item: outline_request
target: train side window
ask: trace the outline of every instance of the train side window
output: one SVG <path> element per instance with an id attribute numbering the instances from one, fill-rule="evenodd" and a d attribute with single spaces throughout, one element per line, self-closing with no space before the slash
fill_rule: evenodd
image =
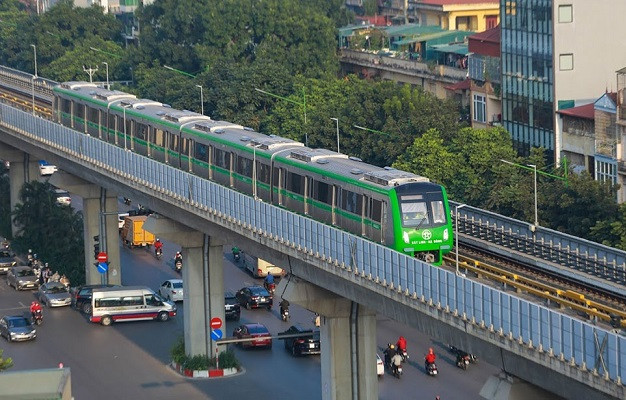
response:
<path id="1" fill-rule="evenodd" d="M 155 136 L 154 143 L 158 146 L 163 147 L 164 145 L 164 131 L 160 129 L 156 128 L 155 132 Z"/>
<path id="2" fill-rule="evenodd" d="M 332 186 L 326 183 L 318 181 L 314 181 L 313 186 L 313 198 L 326 204 L 332 205 Z"/>
<path id="3" fill-rule="evenodd" d="M 108 128 L 112 133 L 115 129 L 115 115 L 111 113 L 109 113 L 108 116 L 107 121 L 108 119 Z"/>
<path id="4" fill-rule="evenodd" d="M 179 136 L 175 134 L 171 134 L 170 132 L 169 137 L 170 137 L 169 144 L 169 148 L 174 151 L 177 152 L 179 151 Z"/>
<path id="5" fill-rule="evenodd" d="M 287 185 L 286 189 L 292 192 L 300 195 L 304 194 L 304 177 L 301 175 L 289 172 L 287 180 Z"/>
<path id="6" fill-rule="evenodd" d="M 142 140 L 146 140 L 147 136 L 147 131 L 148 129 L 146 125 L 142 123 L 136 123 L 136 130 L 135 134 L 136 138 Z"/>
<path id="7" fill-rule="evenodd" d="M 252 177 L 252 160 L 248 158 L 242 156 L 238 156 L 237 159 L 237 163 L 236 172 L 247 177 Z"/>
<path id="8" fill-rule="evenodd" d="M 382 218 L 382 202 L 378 200 L 374 199 L 371 199 L 370 214 L 370 219 L 376 222 L 381 222 Z"/>
<path id="9" fill-rule="evenodd" d="M 349 212 L 360 215 L 362 212 L 362 195 L 356 193 L 348 190 L 342 189 L 340 197 L 341 204 L 341 208 Z"/>
<path id="10" fill-rule="evenodd" d="M 257 180 L 264 183 L 269 184 L 270 182 L 270 169 L 269 165 L 264 164 L 257 161 Z"/>
<path id="11" fill-rule="evenodd" d="M 278 167 L 274 167 L 273 170 L 273 186 L 284 188 L 284 184 L 283 182 L 279 182 L 280 172 L 279 174 L 279 169 Z"/>
<path id="12" fill-rule="evenodd" d="M 204 162 L 208 162 L 208 148 L 206 145 L 199 143 L 196 142 L 195 149 L 195 158 L 199 160 Z"/>
<path id="13" fill-rule="evenodd" d="M 69 114 L 71 113 L 71 104 L 70 100 L 65 99 L 61 99 L 61 108 L 62 112 Z"/>
<path id="14" fill-rule="evenodd" d="M 76 110 L 75 117 L 83 119 L 84 117 L 84 110 L 85 106 L 81 104 L 76 104 Z"/>
<path id="15" fill-rule="evenodd" d="M 91 122 L 95 124 L 98 124 L 98 110 L 94 108 L 88 108 L 88 118 L 89 122 Z"/>
<path id="16" fill-rule="evenodd" d="M 214 163 L 217 166 L 223 168 L 227 170 L 230 170 L 230 153 L 227 152 L 216 148 L 215 150 Z"/>

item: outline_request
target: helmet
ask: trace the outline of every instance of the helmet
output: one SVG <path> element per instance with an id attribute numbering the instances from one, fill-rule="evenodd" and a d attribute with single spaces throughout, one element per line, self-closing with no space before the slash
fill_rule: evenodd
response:
<path id="1" fill-rule="evenodd" d="M 157 237 L 156 242 L 160 242 L 160 239 L 158 238 Z"/>
<path id="2" fill-rule="evenodd" d="M 36 259 L 38 258 L 38 257 L 36 253 L 32 256 Z"/>
<path id="3" fill-rule="evenodd" d="M 392 343 L 390 346 L 390 349 L 395 349 L 395 347 Z"/>
<path id="4" fill-rule="evenodd" d="M 28 249 L 28 253 L 31 254 L 32 254 L 32 249 Z"/>

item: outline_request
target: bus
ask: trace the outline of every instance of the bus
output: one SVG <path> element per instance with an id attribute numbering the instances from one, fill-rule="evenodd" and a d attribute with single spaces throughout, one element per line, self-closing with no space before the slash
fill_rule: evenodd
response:
<path id="1" fill-rule="evenodd" d="M 133 286 L 121 287 L 117 287 L 99 288 L 93 289 L 92 298 L 92 311 L 89 319 L 91 322 L 98 323 L 107 326 L 115 322 L 147 320 L 153 320 L 166 321 L 175 316 L 177 311 L 175 304 L 173 302 L 165 300 L 148 287 L 140 286 Z"/>

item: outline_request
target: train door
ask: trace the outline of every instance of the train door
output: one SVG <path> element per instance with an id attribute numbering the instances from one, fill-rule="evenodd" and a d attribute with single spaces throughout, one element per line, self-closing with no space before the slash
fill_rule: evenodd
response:
<path id="1" fill-rule="evenodd" d="M 193 167 L 192 160 L 194 144 L 192 140 L 188 138 L 183 138 L 181 135 L 181 156 L 187 157 L 187 160 L 181 160 L 186 167 L 189 172 L 193 172 Z"/>
<path id="2" fill-rule="evenodd" d="M 166 144 L 166 131 L 155 127 L 153 131 L 153 140 L 154 146 L 153 153 L 153 158 L 158 161 L 162 162 L 166 162 L 166 151 L 167 153 Z"/>
<path id="3" fill-rule="evenodd" d="M 332 225 L 337 225 L 337 214 L 336 210 L 338 205 L 337 203 L 338 199 L 338 189 L 336 185 L 333 185 L 332 190 Z"/>
<path id="4" fill-rule="evenodd" d="M 312 178 L 309 176 L 305 175 L 304 178 L 304 189 L 303 193 L 304 213 L 305 215 L 309 215 L 309 209 L 310 205 L 309 202 L 311 197 L 312 187 Z"/>
<path id="5" fill-rule="evenodd" d="M 361 229 L 361 233 L 362 237 L 367 235 L 366 226 L 366 218 L 368 211 L 369 207 L 369 197 L 365 195 L 362 195 L 361 198 Z"/>
<path id="6" fill-rule="evenodd" d="M 234 177 L 233 170 L 234 172 L 235 155 L 232 151 L 228 154 L 230 155 L 229 158 L 229 185 L 231 188 L 234 187 Z"/>

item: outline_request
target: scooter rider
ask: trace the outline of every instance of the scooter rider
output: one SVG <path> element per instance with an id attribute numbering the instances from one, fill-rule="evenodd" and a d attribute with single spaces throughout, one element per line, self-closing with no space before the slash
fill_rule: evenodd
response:
<path id="1" fill-rule="evenodd" d="M 391 358 L 390 363 L 393 372 L 396 372 L 397 368 L 402 365 L 402 356 L 396 352 Z"/>
<path id="2" fill-rule="evenodd" d="M 274 277 L 271 273 L 268 273 L 264 281 L 265 288 L 269 291 L 270 289 L 270 285 L 275 284 Z"/>
<path id="3" fill-rule="evenodd" d="M 30 306 L 30 311 L 33 318 L 34 320 L 36 312 L 42 312 L 42 308 L 40 304 L 36 301 L 32 301 L 31 305 Z"/>
<path id="4" fill-rule="evenodd" d="M 400 354 L 407 350 L 407 343 L 406 339 L 402 336 L 400 336 L 396 344 L 397 350 L 398 353 Z"/>
<path id="5" fill-rule="evenodd" d="M 428 369 L 429 365 L 434 364 L 436 359 L 436 355 L 434 354 L 434 350 L 431 348 L 429 348 L 428 353 L 425 357 L 425 367 L 428 372 Z"/>
<path id="6" fill-rule="evenodd" d="M 388 342 L 388 347 L 385 349 L 383 353 L 385 358 L 385 365 L 389 366 L 391 364 L 391 360 L 393 355 L 396 354 L 395 346 L 389 343 Z"/>
<path id="7" fill-rule="evenodd" d="M 177 252 L 175 256 L 174 262 L 176 263 L 179 262 L 183 263 L 182 262 L 182 256 L 181 252 Z"/>
<path id="8" fill-rule="evenodd" d="M 281 317 L 284 315 L 285 311 L 288 311 L 290 303 L 289 303 L 287 299 L 283 298 L 279 304 Z"/>
<path id="9" fill-rule="evenodd" d="M 162 251 L 163 245 L 159 238 L 157 238 L 154 244 L 155 252 L 160 251 Z"/>

